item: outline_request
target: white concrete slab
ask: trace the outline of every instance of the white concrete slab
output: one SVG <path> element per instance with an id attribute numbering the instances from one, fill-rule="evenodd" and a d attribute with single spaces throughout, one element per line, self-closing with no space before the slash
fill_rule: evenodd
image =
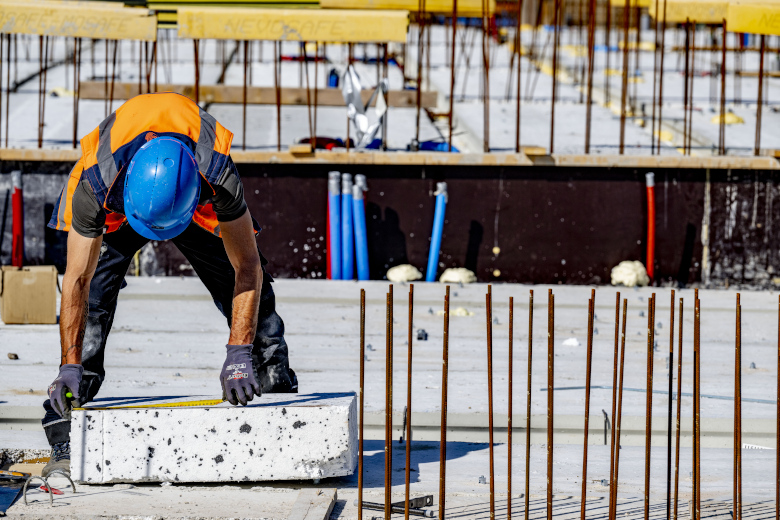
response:
<path id="1" fill-rule="evenodd" d="M 99 399 L 84 409 L 74 410 L 71 421 L 72 475 L 75 481 L 90 483 L 161 481 L 190 482 L 239 482 L 314 479 L 350 475 L 354 470 L 357 460 L 356 396 L 352 393 L 299 395 L 266 394 L 245 407 L 235 407 L 226 402 L 217 405 L 177 407 L 176 403 L 215 399 L 211 396 L 130 399 L 126 398 Z"/>

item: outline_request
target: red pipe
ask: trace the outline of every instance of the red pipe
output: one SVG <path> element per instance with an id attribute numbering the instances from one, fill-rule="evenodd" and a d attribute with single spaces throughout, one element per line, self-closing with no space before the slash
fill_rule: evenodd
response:
<path id="1" fill-rule="evenodd" d="M 16 267 L 22 267 L 24 255 L 24 212 L 22 182 L 21 171 L 14 171 L 12 174 L 12 183 L 13 187 L 12 198 L 12 265 Z"/>
<path id="2" fill-rule="evenodd" d="M 655 242 L 656 235 L 655 228 L 656 213 L 655 208 L 655 191 L 654 173 L 646 173 L 647 208 L 647 239 L 646 268 L 647 274 L 651 282 L 654 280 L 654 264 Z"/>

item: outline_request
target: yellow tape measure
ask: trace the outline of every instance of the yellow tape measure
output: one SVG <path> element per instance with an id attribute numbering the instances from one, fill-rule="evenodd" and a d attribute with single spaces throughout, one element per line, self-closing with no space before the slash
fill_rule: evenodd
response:
<path id="1" fill-rule="evenodd" d="M 205 406 L 216 406 L 226 401 L 220 399 L 212 399 L 210 400 L 184 401 L 178 402 L 171 402 L 150 404 L 138 405 L 126 405 L 101 407 L 79 408 L 75 408 L 75 410 L 104 410 L 127 409 L 156 408 L 192 407 Z"/>

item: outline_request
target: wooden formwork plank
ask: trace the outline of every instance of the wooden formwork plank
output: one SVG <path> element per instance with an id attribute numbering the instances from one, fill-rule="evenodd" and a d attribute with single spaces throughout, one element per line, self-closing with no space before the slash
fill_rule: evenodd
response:
<path id="1" fill-rule="evenodd" d="M 25 0 L 0 0 L 0 33 L 45 35 L 49 36 L 82 37 L 98 39 L 132 40 L 155 41 L 157 33 L 157 19 L 147 8 L 121 8 L 106 6 L 106 2 L 97 2 L 94 6 L 89 2 L 52 2 L 48 1 L 32 2 Z"/>
<path id="2" fill-rule="evenodd" d="M 178 34 L 180 38 L 241 40 L 280 40 L 345 43 L 349 42 L 374 43 L 396 42 L 405 43 L 409 19 L 407 11 L 368 10 L 284 9 L 220 8 L 219 7 L 179 7 L 178 12 Z"/>
<path id="3" fill-rule="evenodd" d="M 201 85 L 199 101 L 212 103 L 243 104 L 243 86 Z M 276 93 L 274 87 L 247 87 L 247 104 L 276 105 Z M 416 91 L 406 90 L 390 90 L 388 94 L 388 107 L 416 107 Z M 305 88 L 285 87 L 281 89 L 281 105 L 307 105 L 307 92 Z M 105 99 L 105 82 L 84 81 L 80 83 L 80 99 Z M 345 106 L 341 90 L 332 89 L 317 89 L 317 98 L 318 106 Z M 114 83 L 114 100 L 128 99 L 139 94 L 139 87 L 136 82 Z M 175 92 L 194 99 L 194 85 L 158 84 L 158 92 Z M 428 91 L 421 94 L 421 104 L 423 108 L 435 108 L 437 104 L 437 92 Z M 371 92 L 365 90 L 362 94 L 364 102 L 368 101 Z M 311 93 L 312 103 L 314 98 L 314 89 Z"/>
<path id="4" fill-rule="evenodd" d="M 660 0 L 658 4 L 658 12 L 655 11 L 655 1 L 650 5 L 649 10 L 650 16 L 657 20 L 662 19 L 664 11 L 664 1 L 666 4 L 666 17 L 667 23 L 683 23 L 687 20 L 703 24 L 721 24 L 723 20 L 727 15 L 729 0 Z"/>
<path id="5" fill-rule="evenodd" d="M 780 35 L 780 1 L 776 0 L 760 0 L 762 1 L 730 2 L 728 6 L 727 18 L 726 16 L 728 30 L 733 32 L 770 35 Z"/>
<path id="6" fill-rule="evenodd" d="M 320 7 L 324 9 L 368 9 L 391 10 L 406 10 L 415 13 L 419 7 L 418 0 L 320 0 Z M 457 12 L 459 16 L 472 17 L 482 16 L 482 0 L 457 0 Z M 427 13 L 447 15 L 452 13 L 453 5 L 453 0 L 426 0 L 425 9 Z M 495 0 L 488 0 L 487 8 L 490 13 L 495 12 L 496 6 Z"/>

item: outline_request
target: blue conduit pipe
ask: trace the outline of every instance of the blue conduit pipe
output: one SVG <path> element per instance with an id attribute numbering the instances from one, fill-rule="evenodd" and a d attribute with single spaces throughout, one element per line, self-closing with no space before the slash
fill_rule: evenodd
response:
<path id="1" fill-rule="evenodd" d="M 365 176 L 359 174 L 355 176 L 355 184 L 353 187 L 353 209 L 355 240 L 355 255 L 356 259 L 358 280 L 369 280 L 369 270 L 367 240 L 367 234 L 364 202 Z"/>
<path id="2" fill-rule="evenodd" d="M 354 273 L 354 249 L 353 226 L 353 210 L 352 175 L 348 173 L 342 173 L 341 198 L 341 238 L 342 242 L 341 269 L 341 279 L 346 280 L 352 280 Z"/>
<path id="3" fill-rule="evenodd" d="M 329 172 L 328 191 L 329 228 L 330 236 L 328 247 L 331 269 L 331 277 L 334 281 L 342 279 L 341 274 L 342 263 L 341 258 L 341 197 L 340 172 Z"/>
<path id="4" fill-rule="evenodd" d="M 437 188 L 434 194 L 436 197 L 436 201 L 432 234 L 427 267 L 426 278 L 426 282 L 435 282 L 436 278 L 444 224 L 446 206 L 448 198 L 447 191 L 447 185 L 445 182 L 437 183 Z"/>

